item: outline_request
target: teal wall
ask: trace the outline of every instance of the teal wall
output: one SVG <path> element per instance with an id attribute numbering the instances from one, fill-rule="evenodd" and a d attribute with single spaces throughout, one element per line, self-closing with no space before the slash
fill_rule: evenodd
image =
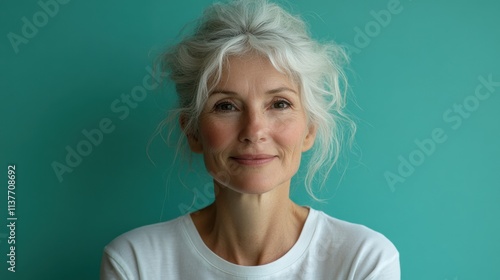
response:
<path id="1" fill-rule="evenodd" d="M 180 162 L 172 166 L 175 149 L 163 143 L 160 137 L 153 138 L 148 157 L 146 146 L 156 127 L 175 100 L 169 84 L 165 89 L 151 89 L 149 68 L 155 55 L 165 46 L 171 44 L 184 24 L 198 16 L 211 0 L 185 1 L 61 1 L 49 14 L 34 0 L 0 2 L 0 96 L 0 165 L 3 181 L 0 191 L 0 279 L 97 279 L 102 248 L 114 237 L 132 228 L 173 218 L 185 213 L 196 193 L 195 208 L 206 204 L 212 197 L 209 179 L 197 164 L 187 171 Z M 348 108 L 358 119 L 359 129 L 348 167 L 332 173 L 327 183 L 328 189 L 322 196 L 331 198 L 326 204 L 312 202 L 296 181 L 292 196 L 298 203 L 311 205 L 341 219 L 364 224 L 383 233 L 393 241 L 400 251 L 403 279 L 427 280 L 500 279 L 500 224 L 500 112 L 500 4 L 496 1 L 433 1 L 427 0 L 341 1 L 311 0 L 286 4 L 307 19 L 315 38 L 332 39 L 351 46 L 352 61 L 349 73 L 354 98 Z M 10 163 L 16 166 L 16 273 L 8 272 L 7 167 Z M 53 164 L 68 165 L 67 172 L 57 177 Z M 84 154 L 79 160 L 68 151 L 78 149 Z M 86 133 L 94 136 L 94 144 L 88 144 Z M 143 84 L 151 90 L 141 91 Z"/>

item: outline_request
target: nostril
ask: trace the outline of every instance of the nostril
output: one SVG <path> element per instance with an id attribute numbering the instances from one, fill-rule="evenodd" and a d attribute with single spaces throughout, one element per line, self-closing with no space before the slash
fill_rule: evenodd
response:
<path id="1" fill-rule="evenodd" d="M 255 108 L 246 110 L 245 114 L 242 114 L 242 117 L 240 121 L 240 133 L 239 138 L 240 142 L 253 143 L 257 143 L 265 141 L 267 128 L 267 122 L 265 118 L 265 114 Z"/>

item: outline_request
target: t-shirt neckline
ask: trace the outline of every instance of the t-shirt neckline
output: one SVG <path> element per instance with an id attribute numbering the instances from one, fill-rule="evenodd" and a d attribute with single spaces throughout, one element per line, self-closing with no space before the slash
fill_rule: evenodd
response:
<path id="1" fill-rule="evenodd" d="M 186 214 L 183 219 L 184 223 L 184 228 L 187 235 L 194 248 L 200 256 L 203 259 L 211 266 L 233 276 L 243 276 L 252 277 L 267 276 L 280 271 L 286 269 L 303 257 L 309 247 L 314 235 L 316 227 L 318 215 L 319 212 L 309 207 L 309 212 L 301 232 L 297 241 L 287 253 L 278 259 L 270 263 L 257 266 L 244 266 L 235 264 L 227 261 L 220 257 L 208 248 L 203 241 L 196 228 L 190 214 Z"/>

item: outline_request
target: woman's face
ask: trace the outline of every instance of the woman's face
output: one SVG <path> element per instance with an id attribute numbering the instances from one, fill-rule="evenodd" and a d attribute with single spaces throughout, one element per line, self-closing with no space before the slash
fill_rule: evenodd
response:
<path id="1" fill-rule="evenodd" d="M 205 166 L 219 186 L 227 187 L 241 193 L 254 194 L 262 194 L 283 185 L 289 185 L 292 177 L 298 170 L 302 153 L 313 146 L 315 135 L 315 128 L 308 125 L 305 112 L 300 100 L 298 85 L 275 69 L 268 59 L 255 55 L 249 55 L 241 57 L 231 56 L 223 70 L 221 79 L 209 96 L 201 114 L 199 122 L 199 134 L 188 138 L 192 151 L 203 154 Z"/>

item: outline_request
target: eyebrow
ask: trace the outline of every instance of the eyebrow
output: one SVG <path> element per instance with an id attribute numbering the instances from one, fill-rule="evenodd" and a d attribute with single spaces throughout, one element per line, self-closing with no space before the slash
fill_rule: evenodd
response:
<path id="1" fill-rule="evenodd" d="M 296 94 L 299 94 L 296 91 L 290 88 L 286 87 L 278 87 L 280 88 L 273 89 L 266 92 L 268 94 L 274 94 L 279 93 L 284 91 L 288 91 L 292 92 Z"/>
<path id="2" fill-rule="evenodd" d="M 298 93 L 294 90 L 290 88 L 286 87 L 280 87 L 278 88 L 269 90 L 264 93 L 269 94 L 276 94 L 285 91 L 289 91 L 294 93 L 296 94 Z M 209 93 L 209 96 L 213 94 L 220 94 L 233 95 L 237 95 L 237 93 L 233 91 L 223 90 L 215 89 Z"/>

